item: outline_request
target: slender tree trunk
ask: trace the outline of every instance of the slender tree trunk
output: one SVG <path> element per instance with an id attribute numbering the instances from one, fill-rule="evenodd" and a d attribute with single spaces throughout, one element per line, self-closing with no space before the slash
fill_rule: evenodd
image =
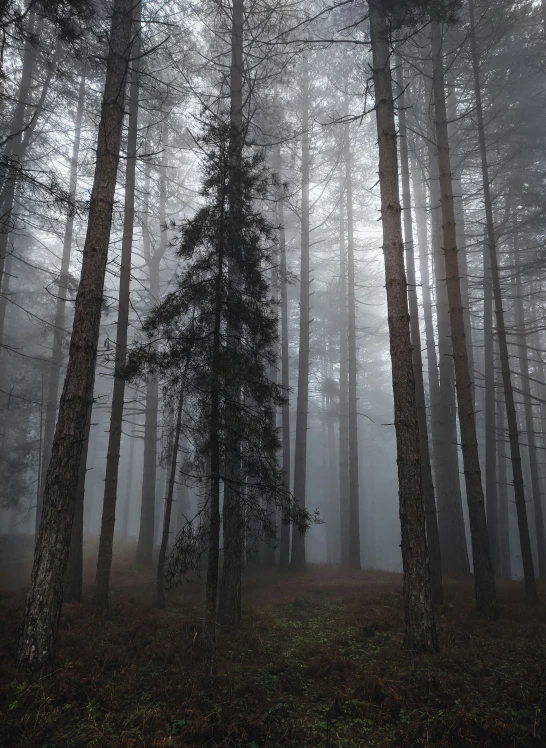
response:
<path id="1" fill-rule="evenodd" d="M 129 118 L 125 189 L 124 223 L 120 264 L 118 317 L 117 321 L 113 392 L 110 415 L 109 437 L 106 464 L 104 493 L 95 587 L 95 605 L 100 611 L 108 608 L 117 497 L 118 477 L 125 392 L 125 372 L 130 301 L 131 261 L 134 225 L 138 109 L 139 88 L 140 24 L 141 4 L 135 10 L 133 56 L 129 92 Z"/>
<path id="2" fill-rule="evenodd" d="M 456 388 L 472 545 L 477 611 L 491 620 L 498 617 L 495 583 L 488 536 L 480 466 L 466 341 L 457 252 L 456 235 L 447 125 L 447 118 L 444 87 L 444 69 L 442 55 L 442 30 L 439 23 L 432 22 L 433 89 L 443 223 L 443 245 L 453 353 L 455 370 Z"/>
<path id="3" fill-rule="evenodd" d="M 280 275 L 281 317 L 281 381 L 284 398 L 281 412 L 282 428 L 282 464 L 285 486 L 289 491 L 290 485 L 290 391 L 289 376 L 288 307 L 287 272 L 286 243 L 284 221 L 284 205 L 282 179 L 282 163 L 280 144 L 277 151 L 277 173 L 280 190 L 277 201 L 277 206 L 279 225 Z M 281 529 L 279 557 L 279 566 L 281 571 L 288 570 L 290 562 L 290 524 L 283 518 Z"/>
<path id="4" fill-rule="evenodd" d="M 345 184 L 346 190 L 347 220 L 347 279 L 348 301 L 348 342 L 349 364 L 349 563 L 352 568 L 360 569 L 361 564 L 360 553 L 359 475 L 358 454 L 358 422 L 357 373 L 356 318 L 353 209 L 352 158 L 349 123 L 344 126 Z M 346 112 L 348 109 L 348 100 L 345 104 Z"/>
<path id="5" fill-rule="evenodd" d="M 300 303 L 300 325 L 299 336 L 298 381 L 294 467 L 294 494 L 300 506 L 304 508 L 306 504 L 307 440 L 308 416 L 310 337 L 310 268 L 309 247 L 310 239 L 309 166 L 309 69 L 308 60 L 304 56 L 302 76 L 302 156 L 301 170 L 302 180 L 301 215 Z M 293 527 L 291 565 L 294 570 L 302 570 L 306 567 L 305 536 Z"/>
<path id="6" fill-rule="evenodd" d="M 30 87 L 37 56 L 36 25 L 36 13 L 32 10 L 29 15 L 27 29 L 27 40 L 24 47 L 23 63 L 16 105 L 12 120 L 10 129 L 12 137 L 7 145 L 7 155 L 11 163 L 16 164 L 21 162 L 22 152 L 22 142 L 26 108 L 29 102 Z M 12 215 L 17 178 L 17 170 L 5 166 L 5 172 L 0 199 L 1 208 L 0 225 L 0 285 L 2 285 L 4 273 L 4 264 L 7 256 L 8 240 L 13 226 Z"/>
<path id="7" fill-rule="evenodd" d="M 442 248 L 440 206 L 441 200 L 437 157 L 432 151 L 431 143 L 433 139 L 431 132 L 429 147 L 429 162 L 431 166 L 430 191 L 432 212 L 431 222 L 435 278 L 439 365 L 439 399 L 432 409 L 432 431 L 434 438 L 434 463 L 436 479 L 436 492 L 438 504 L 439 528 L 443 571 L 447 576 L 460 577 L 470 574 L 470 569 L 467 551 L 459 473 L 459 463 L 457 427 L 456 400 L 454 385 L 455 375 L 450 325 L 449 307 Z"/>
<path id="8" fill-rule="evenodd" d="M 525 427 L 529 452 L 529 457 L 537 547 L 538 567 L 539 579 L 544 580 L 546 576 L 546 542 L 542 498 L 538 468 L 540 459 L 536 441 L 536 435 L 530 387 L 528 353 L 521 275 L 522 270 L 520 258 L 518 228 L 514 224 L 513 231 L 515 280 L 515 307 L 516 339 L 521 377 L 521 390 L 523 398 L 525 422 Z"/>
<path id="9" fill-rule="evenodd" d="M 105 85 L 98 136 L 95 175 L 91 199 L 87 233 L 84 247 L 81 279 L 76 299 L 73 329 L 66 377 L 60 403 L 58 420 L 44 493 L 43 512 L 37 539 L 31 580 L 26 602 L 21 636 L 18 647 L 17 664 L 20 669 L 36 669 L 53 666 L 61 605 L 63 580 L 68 556 L 82 450 L 85 439 L 86 415 L 92 395 L 106 267 L 122 128 L 127 70 L 131 53 L 131 33 L 133 5 L 129 0 L 114 0 Z"/>
<path id="10" fill-rule="evenodd" d="M 53 58 L 47 65 L 47 73 L 41 89 L 40 97 L 37 104 L 29 104 L 33 111 L 30 121 L 26 124 L 24 133 L 18 131 L 13 141 L 13 149 L 11 153 L 12 163 L 18 164 L 20 168 L 24 162 L 27 148 L 32 141 L 32 136 L 48 95 L 52 78 L 57 66 L 62 50 L 61 41 L 57 40 Z M 3 267 L 1 258 L 6 256 L 8 239 L 12 228 L 17 222 L 16 210 L 18 202 L 18 196 L 21 186 L 15 170 L 5 185 L 6 189 L 0 196 L 1 211 L 8 220 L 8 226 L 3 226 L 8 230 L 4 233 L 0 233 L 0 279 L 3 275 Z M 0 309 L 0 342 L 4 337 L 6 304 L 1 304 Z M 36 65 L 36 60 L 39 43 L 32 43 L 31 78 Z M 10 276 L 9 272 L 4 279 L 6 288 L 5 293 L 9 291 Z M 38 32 L 36 36 L 40 34 L 44 19 L 40 18 L 38 22 Z"/>
<path id="11" fill-rule="evenodd" d="M 507 579 L 512 579 L 511 562 L 509 520 L 508 486 L 507 469 L 506 438 L 504 412 L 504 404 L 499 401 L 496 408 L 497 416 L 497 446 L 498 452 L 497 456 L 498 472 L 499 524 L 499 540 L 500 572 L 503 577 Z"/>
<path id="12" fill-rule="evenodd" d="M 495 573 L 499 572 L 498 509 L 497 484 L 496 406 L 495 368 L 493 328 L 493 298 L 488 245 L 486 239 L 483 246 L 484 289 L 484 373 L 485 395 L 485 480 L 487 521 L 493 566 Z"/>
<path id="13" fill-rule="evenodd" d="M 74 515 L 72 526 L 68 559 L 64 580 L 63 602 L 81 601 L 83 589 L 83 542 L 85 484 L 87 472 L 87 462 L 93 405 L 92 401 L 88 407 L 86 419 L 86 430 L 79 468 Z"/>
<path id="14" fill-rule="evenodd" d="M 454 197 L 454 206 L 459 264 L 461 274 L 460 279 L 466 337 L 472 389 L 473 402 L 475 402 L 475 383 L 473 339 L 470 310 L 469 283 L 469 275 L 467 259 L 467 245 L 461 171 L 461 159 L 459 153 L 452 161 L 452 178 Z M 458 120 L 455 82 L 451 81 L 450 91 L 447 97 L 448 121 L 448 136 L 451 143 L 458 136 L 456 131 Z"/>
<path id="15" fill-rule="evenodd" d="M 139 534 L 136 553 L 137 564 L 144 566 L 151 566 L 153 557 L 155 526 L 155 512 L 157 465 L 157 439 L 159 396 L 158 384 L 155 379 L 149 378 L 146 382 L 144 440 L 142 491 Z M 142 229 L 144 254 L 150 276 L 150 306 L 158 302 L 160 293 L 159 282 L 159 271 L 160 253 L 151 254 L 150 237 L 148 220 L 150 187 L 150 173 L 148 168 L 145 175 L 144 198 L 142 217 Z M 164 168 L 161 177 L 163 179 Z"/>
<path id="16" fill-rule="evenodd" d="M 495 238 L 485 134 L 481 96 L 481 88 L 479 70 L 479 62 L 475 26 L 473 2 L 469 0 L 469 13 L 474 88 L 482 173 L 482 178 L 493 290 L 505 402 L 506 407 L 516 506 L 527 602 L 534 603 L 538 602 L 528 524 L 518 428 L 512 383 L 501 290 Z"/>
<path id="17" fill-rule="evenodd" d="M 421 347 L 414 251 L 414 244 L 411 205 L 409 163 L 405 103 L 405 89 L 402 62 L 397 59 L 397 81 L 399 89 L 398 109 L 402 196 L 402 205 L 404 216 L 404 233 L 411 339 L 413 350 L 413 368 L 415 380 L 415 390 L 420 442 L 421 477 L 425 510 L 427 538 L 430 561 L 432 600 L 436 604 L 441 604 L 443 599 L 440 543 L 428 439 L 428 433 Z"/>
<path id="18" fill-rule="evenodd" d="M 227 449 L 224 486 L 224 500 L 222 516 L 223 524 L 223 562 L 218 611 L 218 622 L 225 627 L 239 624 L 241 617 L 241 580 L 244 551 L 244 525 L 241 496 L 245 477 L 242 472 L 239 434 L 229 433 L 226 439 Z M 244 0 L 233 0 L 231 40 L 230 97 L 230 119 L 231 131 L 230 135 L 231 167 L 233 174 L 237 172 L 242 155 L 243 137 L 243 44 Z M 227 327 L 228 344 L 235 349 L 239 343 L 240 330 L 236 324 L 230 323 Z M 230 263 L 228 274 L 230 284 L 234 288 L 239 287 L 239 270 L 234 263 Z M 232 225 L 238 225 L 237 200 L 232 193 L 229 200 L 230 218 Z M 231 399 L 237 409 L 242 406 L 240 388 L 235 384 L 232 388 Z M 230 193 L 234 188 L 230 180 L 228 186 Z"/>
<path id="19" fill-rule="evenodd" d="M 165 560 L 169 541 L 172 507 L 177 468 L 178 454 L 180 439 L 184 398 L 183 389 L 183 385 L 179 397 L 178 409 L 176 418 L 175 431 L 173 443 L 168 488 L 166 500 L 162 538 L 159 552 L 157 574 L 157 607 L 161 609 L 165 609 L 165 591 L 164 574 Z"/>
<path id="20" fill-rule="evenodd" d="M 129 514 L 130 510 L 133 481 L 134 455 L 135 436 L 129 435 L 130 444 L 129 451 L 129 456 L 126 481 L 125 499 L 122 520 L 122 524 L 120 536 L 122 543 L 126 543 L 128 539 L 128 534 Z"/>
<path id="21" fill-rule="evenodd" d="M 379 155 L 379 173 L 384 254 L 394 402 L 394 419 L 396 432 L 402 557 L 404 574 L 405 648 L 426 651 L 436 650 L 438 645 L 431 597 L 430 574 L 425 524 L 425 510 L 422 491 L 420 456 L 420 442 L 411 345 L 399 192 L 397 146 L 391 73 L 388 24 L 378 1 L 370 0 L 369 11 Z"/>
<path id="22" fill-rule="evenodd" d="M 217 269 L 215 281 L 215 304 L 212 349 L 212 362 L 210 404 L 209 452 L 210 462 L 210 493 L 207 516 L 209 526 L 208 535 L 207 570 L 204 633 L 205 656 L 204 661 L 204 687 L 212 690 L 216 685 L 217 674 L 216 655 L 216 642 L 218 574 L 221 517 L 220 512 L 221 449 L 220 436 L 220 396 L 219 389 L 221 361 L 220 357 L 223 309 L 222 294 L 222 287 L 224 280 L 224 246 L 220 241 L 217 254 Z M 224 202 L 220 221 L 224 221 L 225 204 Z"/>
<path id="23" fill-rule="evenodd" d="M 73 234 L 74 216 L 71 212 L 66 220 L 60 274 L 57 289 L 57 297 L 48 388 L 41 473 L 41 491 L 37 505 L 36 522 L 36 533 L 40 522 L 42 506 L 42 494 L 50 458 L 54 434 L 62 360 L 62 349 L 64 334 L 67 291 L 69 280 L 69 268 Z M 78 164 L 86 81 L 85 65 L 81 74 L 76 115 L 70 174 L 70 192 L 72 199 L 76 197 Z"/>
<path id="24" fill-rule="evenodd" d="M 342 565 L 349 566 L 349 391 L 348 368 L 348 314 L 347 291 L 347 262 L 345 242 L 344 201 L 344 182 L 343 177 L 340 181 L 339 236 L 340 271 L 339 306 L 340 341 L 339 388 L 339 469 L 340 517 L 340 559 Z"/>

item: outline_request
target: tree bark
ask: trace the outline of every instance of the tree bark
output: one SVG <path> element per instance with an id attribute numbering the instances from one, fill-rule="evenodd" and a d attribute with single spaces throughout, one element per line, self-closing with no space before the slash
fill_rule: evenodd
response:
<path id="1" fill-rule="evenodd" d="M 83 542 L 85 484 L 87 472 L 87 462 L 93 405 L 92 401 L 88 407 L 88 411 L 86 419 L 86 430 L 79 468 L 74 517 L 72 525 L 68 560 L 64 578 L 63 602 L 81 601 L 83 589 Z"/>
<path id="2" fill-rule="evenodd" d="M 498 617 L 495 583 L 490 551 L 481 478 L 474 410 L 469 369 L 457 252 L 456 232 L 450 162 L 444 84 L 444 68 L 442 54 L 442 30 L 439 23 L 432 21 L 433 90 L 443 224 L 443 244 L 456 388 L 472 545 L 477 611 L 492 621 Z"/>
<path id="3" fill-rule="evenodd" d="M 118 317 L 117 321 L 114 372 L 114 382 L 110 416 L 109 435 L 106 465 L 102 516 L 95 585 L 95 605 L 100 611 L 108 608 L 117 497 L 118 477 L 125 393 L 125 372 L 130 302 L 131 260 L 134 226 L 137 145 L 137 132 L 139 97 L 140 20 L 141 12 L 140 3 L 135 10 L 133 53 L 129 91 L 129 124 L 128 128 L 124 215 L 124 223 L 120 263 Z"/>
<path id="4" fill-rule="evenodd" d="M 497 256 L 491 197 L 481 93 L 478 50 L 476 37 L 473 2 L 469 0 L 469 16 L 476 113 L 482 172 L 482 177 L 492 281 L 503 384 L 509 436 L 513 478 L 519 530 L 526 596 L 527 602 L 534 603 L 538 601 L 529 533 L 517 419 L 511 375 Z"/>
<path id="5" fill-rule="evenodd" d="M 62 586 L 68 555 L 88 406 L 92 398 L 95 366 L 107 259 L 122 128 L 127 70 L 131 51 L 131 29 L 134 4 L 126 0 L 114 0 L 106 78 L 98 135 L 95 174 L 83 257 L 81 279 L 76 299 L 73 329 L 66 377 L 60 403 L 58 419 L 44 493 L 43 512 L 37 539 L 30 586 L 26 601 L 21 638 L 18 645 L 17 664 L 20 669 L 36 669 L 53 666 L 62 597 Z"/>
<path id="6" fill-rule="evenodd" d="M 41 471 L 41 490 L 37 504 L 36 521 L 36 533 L 38 529 L 42 507 L 42 494 L 50 458 L 54 434 L 62 360 L 62 346 L 65 333 L 65 318 L 69 268 L 73 234 L 74 214 L 70 213 L 67 217 L 65 227 L 60 274 L 57 289 L 57 297 L 47 398 Z M 76 195 L 79 154 L 86 82 L 85 64 L 81 74 L 78 97 L 70 172 L 70 193 L 73 199 Z"/>
<path id="7" fill-rule="evenodd" d="M 398 110 L 402 196 L 402 206 L 404 217 L 404 231 L 406 264 L 411 340 L 413 351 L 413 369 L 415 380 L 415 390 L 420 442 L 421 475 L 425 513 L 427 538 L 430 561 L 432 602 L 440 605 L 443 599 L 440 543 L 429 447 L 421 345 L 414 252 L 414 243 L 411 204 L 409 162 L 405 104 L 405 88 L 402 61 L 397 59 L 397 83 L 400 91 L 398 99 Z"/>
<path id="8" fill-rule="evenodd" d="M 377 1 L 369 0 L 370 33 L 373 61 L 373 74 L 379 153 L 379 173 L 384 254 L 394 402 L 394 419 L 396 432 L 402 557 L 404 574 L 405 648 L 426 651 L 436 650 L 438 646 L 431 595 L 429 563 L 425 524 L 425 512 L 421 482 L 420 443 L 410 333 L 399 194 L 397 145 L 391 73 L 388 24 Z"/>
<path id="9" fill-rule="evenodd" d="M 306 504 L 307 441 L 309 384 L 310 328 L 310 269 L 309 246 L 310 242 L 309 161 L 309 67 L 307 59 L 304 55 L 302 77 L 302 155 L 301 170 L 302 182 L 301 215 L 300 300 L 299 348 L 298 365 L 298 381 L 294 470 L 294 494 L 301 508 L 305 508 Z M 291 567 L 295 570 L 303 570 L 306 565 L 305 536 L 293 527 L 292 541 Z"/>

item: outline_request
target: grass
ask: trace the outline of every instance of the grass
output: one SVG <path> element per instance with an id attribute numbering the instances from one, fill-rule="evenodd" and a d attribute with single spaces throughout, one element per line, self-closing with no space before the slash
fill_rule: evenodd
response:
<path id="1" fill-rule="evenodd" d="M 500 583 L 501 620 L 493 624 L 480 619 L 473 613 L 472 584 L 446 584 L 446 604 L 436 611 L 441 650 L 437 655 L 421 655 L 401 650 L 403 622 L 400 576 L 392 574 L 346 571 L 316 567 L 300 575 L 246 575 L 243 624 L 235 631 L 218 628 L 219 686 L 215 694 L 202 692 L 202 581 L 195 579 L 172 594 L 166 613 L 152 608 L 153 576 L 134 571 L 127 560 L 117 561 L 112 609 L 98 617 L 88 602 L 64 606 L 56 670 L 48 675 L 21 675 L 14 669 L 13 658 L 23 599 L 21 591 L 6 591 L 0 601 L 1 667 L 0 692 L 0 746 L 39 746 L 43 748 L 159 746 L 229 746 L 234 748 L 400 746 L 546 746 L 546 605 L 528 609 L 521 601 L 522 589 L 515 583 Z"/>

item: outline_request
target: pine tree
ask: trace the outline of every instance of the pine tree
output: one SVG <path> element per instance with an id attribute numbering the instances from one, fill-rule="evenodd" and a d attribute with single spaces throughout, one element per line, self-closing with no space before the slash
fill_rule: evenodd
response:
<path id="1" fill-rule="evenodd" d="M 269 179 L 261 153 L 247 146 L 235 160 L 232 153 L 234 138 L 231 126 L 210 122 L 202 139 L 204 180 L 202 192 L 205 203 L 195 216 L 181 225 L 181 242 L 178 254 L 185 267 L 174 290 L 153 310 L 143 326 L 148 339 L 133 350 L 128 366 L 131 377 L 138 372 L 166 380 L 170 388 L 184 386 L 184 408 L 192 416 L 184 420 L 196 450 L 193 463 L 193 477 L 208 486 L 203 515 L 207 516 L 208 554 L 205 624 L 205 684 L 212 687 L 216 678 L 216 627 L 220 530 L 220 502 L 221 484 L 238 497 L 244 530 L 261 525 L 266 536 L 274 536 L 276 527 L 271 521 L 271 507 L 303 533 L 309 518 L 287 490 L 282 470 L 278 465 L 277 452 L 280 446 L 275 420 L 276 408 L 283 404 L 282 386 L 272 381 L 268 373 L 275 360 L 278 324 L 276 308 L 271 298 L 267 268 L 274 258 L 273 230 L 259 210 L 259 201 L 267 195 Z M 173 556 L 185 553 L 185 532 L 175 544 Z M 237 461 L 237 477 L 227 466 Z M 239 331 L 235 346 L 230 331 Z"/>

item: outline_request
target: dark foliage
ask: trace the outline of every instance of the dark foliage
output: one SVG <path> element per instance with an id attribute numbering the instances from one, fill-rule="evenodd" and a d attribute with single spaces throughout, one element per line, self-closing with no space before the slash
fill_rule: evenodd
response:
<path id="1" fill-rule="evenodd" d="M 204 204 L 193 217 L 179 227 L 181 237 L 178 254 L 184 268 L 176 280 L 176 289 L 151 311 L 143 326 L 145 339 L 130 352 L 127 377 L 150 376 L 163 380 L 167 392 L 184 387 L 185 431 L 194 449 L 193 465 L 187 470 L 188 480 L 207 486 L 210 445 L 210 402 L 212 389 L 216 388 L 220 403 L 219 439 L 222 465 L 237 462 L 241 467 L 239 481 L 224 474 L 221 478 L 240 496 L 248 544 L 250 528 L 259 527 L 262 535 L 273 541 L 276 525 L 271 509 L 304 530 L 312 517 L 300 509 L 286 487 L 276 457 L 281 444 L 275 422 L 276 410 L 283 402 L 282 388 L 269 378 L 270 368 L 276 365 L 277 311 L 267 277 L 275 257 L 274 231 L 262 213 L 261 202 L 267 197 L 271 179 L 260 151 L 248 145 L 239 159 L 233 156 L 233 137 L 227 125 L 210 124 L 201 141 L 204 177 L 202 192 Z M 206 500 L 199 518 L 192 520 L 201 525 L 189 525 L 180 533 L 171 556 L 169 576 L 171 581 L 192 566 L 206 545 L 203 536 L 207 506 Z M 219 361 L 215 364 L 215 314 L 221 308 Z"/>

